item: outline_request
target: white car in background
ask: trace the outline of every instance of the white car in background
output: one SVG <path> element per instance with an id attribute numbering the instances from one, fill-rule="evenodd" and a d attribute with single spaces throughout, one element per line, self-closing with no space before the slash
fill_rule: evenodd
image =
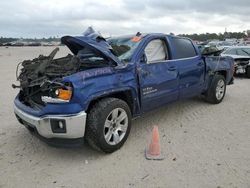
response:
<path id="1" fill-rule="evenodd" d="M 221 56 L 229 56 L 233 58 L 235 62 L 235 74 L 246 74 L 247 77 L 250 78 L 250 46 L 235 46 L 227 49 L 221 53 Z"/>

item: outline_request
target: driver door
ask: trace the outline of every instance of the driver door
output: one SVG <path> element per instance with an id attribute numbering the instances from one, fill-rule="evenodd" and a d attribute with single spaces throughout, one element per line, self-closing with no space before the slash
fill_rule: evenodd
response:
<path id="1" fill-rule="evenodd" d="M 167 47 L 166 38 L 156 38 L 149 41 L 145 48 L 143 54 L 140 56 L 144 57 L 138 68 L 139 76 L 139 82 L 141 94 L 141 99 L 143 113 L 144 112 L 148 111 L 160 106 L 178 99 L 178 68 L 176 65 L 175 61 L 169 61 L 169 52 Z"/>

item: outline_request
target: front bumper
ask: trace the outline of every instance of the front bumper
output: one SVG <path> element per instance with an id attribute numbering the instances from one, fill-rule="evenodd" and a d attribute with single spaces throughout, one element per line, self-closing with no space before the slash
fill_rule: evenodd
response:
<path id="1" fill-rule="evenodd" d="M 25 112 L 20 109 L 15 105 L 14 106 L 14 112 L 19 122 L 26 126 L 28 129 L 33 130 L 38 133 L 38 135 L 45 139 L 53 140 L 64 139 L 62 140 L 76 139 L 80 139 L 84 137 L 86 122 L 87 114 L 83 111 L 80 112 L 76 114 L 56 115 L 48 115 L 41 117 L 37 117 L 29 114 Z"/>

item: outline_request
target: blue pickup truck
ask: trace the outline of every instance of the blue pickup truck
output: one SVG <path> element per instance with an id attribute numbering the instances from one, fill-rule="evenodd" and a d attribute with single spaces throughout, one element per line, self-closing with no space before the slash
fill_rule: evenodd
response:
<path id="1" fill-rule="evenodd" d="M 218 104 L 223 100 L 226 90 L 226 86 L 233 83 L 234 62 L 232 58 L 228 57 L 211 56 L 203 57 L 190 39 L 158 33 L 130 35 L 106 39 L 89 28 L 82 36 L 76 37 L 68 36 L 62 37 L 61 42 L 69 48 L 73 53 L 61 58 L 54 58 L 58 49 L 53 50 L 50 55 L 46 56 L 41 55 L 33 60 L 26 60 L 20 63 L 17 68 L 17 78 L 21 83 L 12 87 L 21 89 L 14 101 L 14 111 L 18 121 L 43 140 L 52 145 L 61 146 L 74 146 L 82 144 L 86 140 L 93 148 L 110 153 L 120 148 L 126 140 L 130 131 L 132 119 L 174 101 L 199 95 L 203 95 L 205 100 L 214 104 Z"/>

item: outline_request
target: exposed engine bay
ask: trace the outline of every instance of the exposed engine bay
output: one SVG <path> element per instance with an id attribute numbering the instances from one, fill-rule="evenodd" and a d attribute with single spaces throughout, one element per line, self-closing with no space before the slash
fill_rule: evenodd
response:
<path id="1" fill-rule="evenodd" d="M 47 103 L 60 103 L 69 102 L 73 93 L 73 87 L 71 83 L 64 82 L 63 78 L 71 75 L 75 73 L 91 69 L 117 66 L 120 62 L 118 56 L 125 54 L 131 50 L 129 46 L 119 44 L 117 40 L 114 45 L 110 40 L 110 43 L 97 32 L 94 31 L 90 26 L 83 34 L 83 36 L 75 37 L 67 36 L 61 37 L 61 43 L 65 45 L 69 48 L 73 55 L 69 54 L 67 56 L 60 58 L 55 58 L 59 48 L 54 49 L 48 56 L 40 55 L 39 57 L 32 60 L 26 60 L 19 63 L 16 69 L 16 76 L 21 85 L 18 86 L 13 84 L 12 88 L 20 88 L 19 99 L 24 104 L 33 108 L 40 109 Z"/>
<path id="2" fill-rule="evenodd" d="M 235 61 L 235 74 L 246 74 L 247 72 L 247 67 L 250 67 L 250 57 L 249 59 L 247 58 L 239 58 L 241 59 L 237 59 L 233 60 Z"/>
<path id="3" fill-rule="evenodd" d="M 40 108 L 53 99 L 57 98 L 58 95 L 62 94 L 61 100 L 57 100 L 57 102 L 63 102 L 63 100 L 68 100 L 65 97 L 65 92 L 70 91 L 72 94 L 72 87 L 71 83 L 63 83 L 62 80 L 63 77 L 71 75 L 77 72 L 95 68 L 105 67 L 109 66 L 109 61 L 87 48 L 84 48 L 75 55 L 68 54 L 67 56 L 61 58 L 55 59 L 54 58 L 56 54 L 59 50 L 59 48 L 55 48 L 48 56 L 40 55 L 39 57 L 32 60 L 26 60 L 18 64 L 16 71 L 17 81 L 20 81 L 20 86 L 12 85 L 13 88 L 20 88 L 20 92 L 19 95 L 20 101 L 33 108 Z M 55 100 L 52 101 L 55 102 Z"/>

